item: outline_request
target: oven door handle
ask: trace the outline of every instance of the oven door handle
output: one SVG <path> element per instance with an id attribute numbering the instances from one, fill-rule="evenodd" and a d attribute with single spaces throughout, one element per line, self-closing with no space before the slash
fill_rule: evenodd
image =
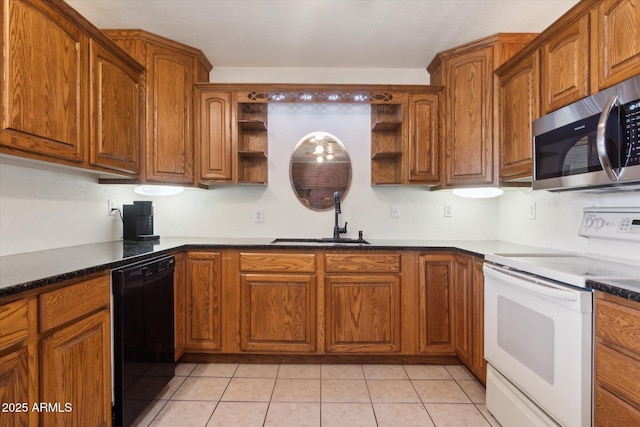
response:
<path id="1" fill-rule="evenodd" d="M 613 95 L 607 101 L 598 121 L 596 133 L 596 147 L 599 161 L 604 171 L 612 182 L 619 180 L 620 174 L 613 169 L 607 150 L 606 143 L 606 128 L 609 117 L 614 108 L 618 103 L 618 95 Z"/>
<path id="2" fill-rule="evenodd" d="M 512 271 L 498 266 L 491 265 L 484 263 L 484 274 L 501 280 L 508 280 L 510 286 L 515 286 L 532 293 L 539 295 L 567 301 L 577 301 L 578 297 L 577 292 L 562 288 L 554 283 L 540 279 L 536 277 Z M 510 276 L 506 279 L 505 276 Z"/>

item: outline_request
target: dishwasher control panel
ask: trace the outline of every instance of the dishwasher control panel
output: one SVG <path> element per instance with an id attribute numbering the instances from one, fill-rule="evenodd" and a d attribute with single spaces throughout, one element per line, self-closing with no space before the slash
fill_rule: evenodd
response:
<path id="1" fill-rule="evenodd" d="M 593 237 L 611 239 L 635 241 L 640 242 L 640 208 L 585 208 L 581 225 L 579 235 L 586 237 Z"/>

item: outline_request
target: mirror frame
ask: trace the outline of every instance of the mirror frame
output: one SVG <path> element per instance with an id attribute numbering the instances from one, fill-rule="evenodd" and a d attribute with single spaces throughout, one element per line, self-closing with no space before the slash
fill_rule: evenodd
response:
<path id="1" fill-rule="evenodd" d="M 321 212 L 330 210 L 334 208 L 333 197 L 331 197 L 331 204 L 325 208 L 312 206 L 303 202 L 303 198 L 299 193 L 298 189 L 294 183 L 293 171 L 294 159 L 294 155 L 301 146 L 315 137 L 319 133 L 325 134 L 325 138 L 327 137 L 335 141 L 343 151 L 347 161 L 349 173 L 345 189 L 340 194 L 341 200 L 343 202 L 350 189 L 353 176 L 352 163 L 348 152 L 341 140 L 331 133 L 324 131 L 315 131 L 309 133 L 301 138 L 296 145 L 290 157 L 289 166 L 289 181 L 295 197 L 303 206 L 313 211 Z M 331 191 L 332 196 L 335 191 L 339 191 L 339 189 Z"/>

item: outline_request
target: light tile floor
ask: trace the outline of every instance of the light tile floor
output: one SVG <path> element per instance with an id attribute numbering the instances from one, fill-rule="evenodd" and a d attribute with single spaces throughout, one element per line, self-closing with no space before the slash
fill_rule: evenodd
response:
<path id="1" fill-rule="evenodd" d="M 244 427 L 263 426 L 268 427 L 341 426 L 356 427 L 387 426 L 420 427 L 500 426 L 485 409 L 485 389 L 462 365 L 394 365 L 228 364 L 224 363 L 196 364 L 182 363 L 176 367 L 176 376 L 136 421 L 135 426 L 178 427 Z"/>

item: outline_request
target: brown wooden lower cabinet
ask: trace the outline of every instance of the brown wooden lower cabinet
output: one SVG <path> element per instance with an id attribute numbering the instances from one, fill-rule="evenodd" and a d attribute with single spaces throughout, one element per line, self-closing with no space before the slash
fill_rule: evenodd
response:
<path id="1" fill-rule="evenodd" d="M 330 352 L 357 353 L 391 353 L 400 351 L 401 308 L 400 303 L 401 281 L 398 275 L 367 274 L 363 275 L 349 275 L 327 276 L 325 283 L 326 337 L 326 351 Z"/>
<path id="2" fill-rule="evenodd" d="M 111 424 L 111 353 L 104 350 L 110 348 L 110 320 L 108 311 L 101 311 L 54 333 L 41 341 L 41 392 L 42 402 L 60 404 L 56 411 L 42 411 L 41 416 L 41 425 L 46 426 L 106 426 Z"/>
<path id="3" fill-rule="evenodd" d="M 419 352 L 427 354 L 455 354 L 455 347 L 453 337 L 453 323 L 452 314 L 454 309 L 452 295 L 452 289 L 454 281 L 454 255 L 449 253 L 426 254 L 420 257 L 419 268 Z"/>
<path id="4" fill-rule="evenodd" d="M 176 361 L 184 354 L 186 347 L 186 332 L 187 310 L 186 268 L 186 257 L 184 253 L 175 254 L 174 287 L 174 357 Z"/>
<path id="5" fill-rule="evenodd" d="M 640 385 L 638 381 L 640 374 L 640 303 L 631 301 L 625 299 L 596 291 L 595 306 L 595 349 L 594 372 L 594 426 L 623 426 L 640 425 Z"/>
<path id="6" fill-rule="evenodd" d="M 456 354 L 465 365 L 470 366 L 472 359 L 472 347 L 473 343 L 472 328 L 472 288 L 473 284 L 472 279 L 473 270 L 471 257 L 459 255 L 454 256 L 454 279 L 452 296 L 453 302 L 453 312 L 451 317 L 453 318 L 453 332 Z"/>
<path id="7" fill-rule="evenodd" d="M 472 338 L 471 359 L 469 367 L 472 373 L 479 379 L 482 384 L 486 384 L 486 377 L 487 363 L 484 357 L 484 290 L 483 259 L 474 257 L 473 259 L 472 288 L 471 307 L 472 311 L 471 318 L 471 334 Z"/>
<path id="8" fill-rule="evenodd" d="M 222 312 L 221 302 L 222 298 L 222 256 L 220 252 L 203 252 L 188 252 L 186 262 L 186 284 L 187 306 L 186 339 L 186 351 L 220 351 L 222 347 L 222 324 L 221 320 Z"/>
<path id="9" fill-rule="evenodd" d="M 486 362 L 484 358 L 484 281 L 482 269 L 483 259 L 451 252 L 424 254 L 420 258 L 419 302 L 420 306 L 419 330 L 420 334 L 420 352 L 430 354 L 455 354 L 484 385 L 486 378 Z"/>
<path id="10" fill-rule="evenodd" d="M 26 412 L 14 411 L 0 415 L 0 426 L 15 426 L 31 425 L 50 426 L 110 426 L 112 418 L 111 411 L 111 344 L 109 302 L 110 296 L 110 275 L 106 272 L 84 280 L 74 280 L 55 285 L 54 289 L 16 301 L 5 303 L 0 299 L 0 403 L 25 403 Z"/>
<path id="11" fill-rule="evenodd" d="M 0 357 L 0 404 L 15 406 L 4 408 L 1 418 L 0 425 L 5 426 L 23 426 L 38 425 L 38 413 L 31 410 L 33 403 L 38 402 L 37 373 L 37 344 L 32 344 L 22 346 Z M 15 407 L 18 403 L 21 407 Z"/>
<path id="12" fill-rule="evenodd" d="M 246 351 L 256 351 L 273 352 L 277 351 L 292 352 L 314 352 L 316 347 L 316 275 L 289 274 L 266 274 L 241 274 L 241 350 Z"/>

